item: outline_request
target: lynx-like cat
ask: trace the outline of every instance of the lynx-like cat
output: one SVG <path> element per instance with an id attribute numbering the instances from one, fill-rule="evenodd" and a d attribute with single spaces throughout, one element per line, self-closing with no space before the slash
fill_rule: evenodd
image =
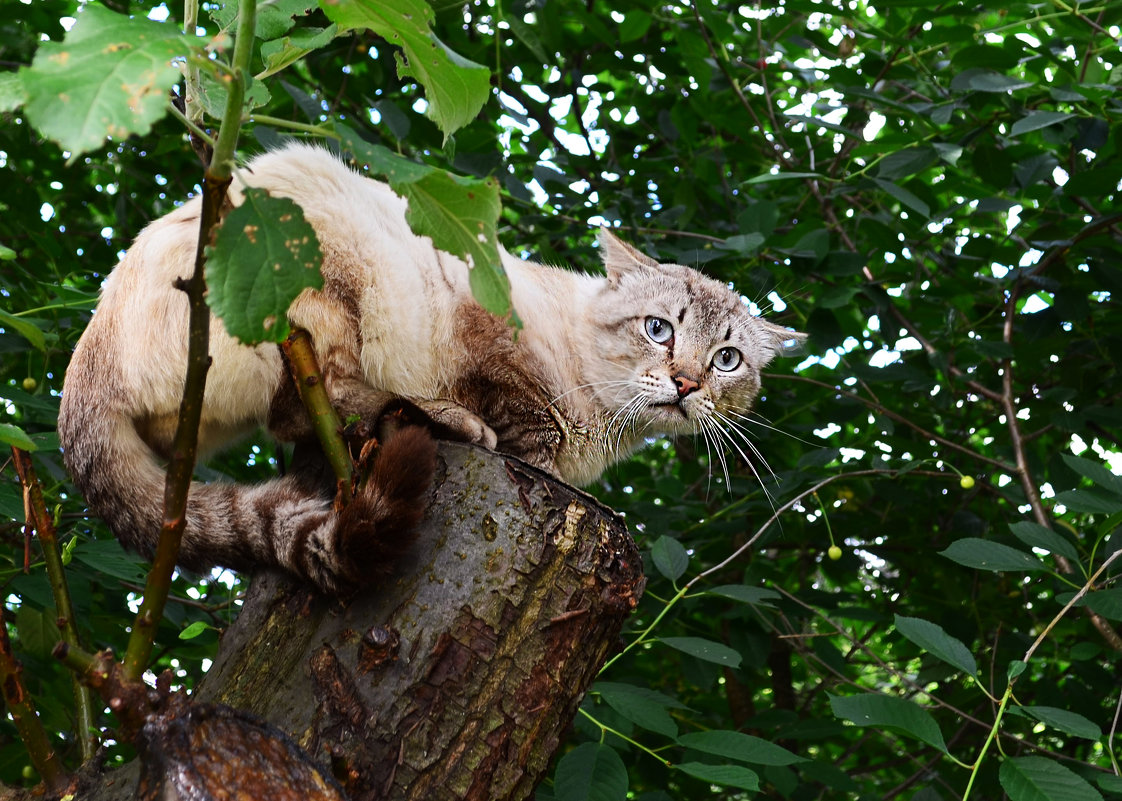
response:
<path id="1" fill-rule="evenodd" d="M 682 265 L 660 265 L 604 230 L 599 236 L 607 277 L 542 266 L 502 254 L 515 307 L 525 327 L 518 333 L 479 307 L 469 289 L 468 266 L 412 233 L 404 219 L 405 202 L 384 185 L 357 174 L 321 148 L 295 145 L 255 158 L 241 176 L 246 183 L 295 200 L 317 232 L 323 252 L 324 289 L 302 294 L 290 308 L 291 321 L 311 332 L 329 394 L 341 415 L 376 420 L 396 397 L 410 401 L 440 430 L 522 458 L 571 483 L 586 484 L 653 434 L 703 433 L 715 444 L 732 436 L 760 389 L 760 369 L 796 334 L 751 315 L 737 292 Z M 160 526 L 164 472 L 158 461 L 170 448 L 186 366 L 187 300 L 173 281 L 192 272 L 201 201 L 197 197 L 147 227 L 106 281 L 99 306 L 76 348 L 65 381 L 58 427 L 66 461 L 91 510 L 102 516 L 125 544 L 150 553 Z M 427 430 L 413 426 L 391 438 L 377 458 L 374 478 L 342 513 L 334 513 L 330 497 L 293 475 L 254 486 L 193 483 L 180 560 L 186 568 L 281 566 L 329 592 L 348 592 L 382 573 L 410 540 L 434 466 L 435 449 Z M 200 431 L 200 451 L 215 451 L 262 424 L 287 442 L 308 436 L 310 429 L 276 345 L 241 346 L 212 319 L 210 368 Z M 230 197 L 240 203 L 237 180 Z"/>

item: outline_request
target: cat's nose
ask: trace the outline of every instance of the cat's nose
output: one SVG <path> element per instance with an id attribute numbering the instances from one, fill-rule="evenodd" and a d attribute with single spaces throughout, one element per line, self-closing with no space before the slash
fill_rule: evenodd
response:
<path id="1" fill-rule="evenodd" d="M 673 377 L 673 380 L 676 385 L 679 397 L 683 398 L 699 388 L 698 382 L 684 375 L 679 374 Z"/>

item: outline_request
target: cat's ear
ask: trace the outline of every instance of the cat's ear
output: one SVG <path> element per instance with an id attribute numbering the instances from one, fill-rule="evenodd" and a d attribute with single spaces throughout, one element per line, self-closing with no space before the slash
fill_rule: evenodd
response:
<path id="1" fill-rule="evenodd" d="M 804 353 L 804 345 L 808 334 L 794 331 L 760 318 L 755 318 L 763 335 L 766 347 L 771 351 L 768 361 L 777 356 L 797 356 Z"/>
<path id="2" fill-rule="evenodd" d="M 598 239 L 603 260 L 609 280 L 614 284 L 623 275 L 636 269 L 647 268 L 659 268 L 659 263 L 618 238 L 606 227 L 601 227 Z"/>

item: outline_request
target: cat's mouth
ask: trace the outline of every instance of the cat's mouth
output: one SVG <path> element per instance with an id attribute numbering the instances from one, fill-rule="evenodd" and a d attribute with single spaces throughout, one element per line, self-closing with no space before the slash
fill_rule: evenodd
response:
<path id="1" fill-rule="evenodd" d="M 666 402 L 650 404 L 650 407 L 664 409 L 671 413 L 676 412 L 681 415 L 682 418 L 688 421 L 691 420 L 686 410 L 680 400 Z"/>

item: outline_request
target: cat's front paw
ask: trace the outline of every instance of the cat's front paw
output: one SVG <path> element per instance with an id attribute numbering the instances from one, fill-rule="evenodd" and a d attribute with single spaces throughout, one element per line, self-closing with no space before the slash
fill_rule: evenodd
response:
<path id="1" fill-rule="evenodd" d="M 492 450 L 497 446 L 497 434 L 480 417 L 469 410 L 451 401 L 443 400 L 430 400 L 428 401 L 416 401 L 415 405 L 429 417 L 435 425 L 451 438 L 462 441 L 483 446 Z"/>

